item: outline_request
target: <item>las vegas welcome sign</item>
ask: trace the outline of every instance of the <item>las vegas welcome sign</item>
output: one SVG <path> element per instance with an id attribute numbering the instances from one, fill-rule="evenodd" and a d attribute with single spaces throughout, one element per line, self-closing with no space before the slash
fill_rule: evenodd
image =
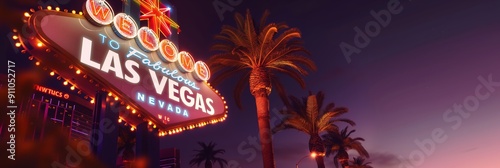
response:
<path id="1" fill-rule="evenodd" d="M 108 92 L 110 97 L 125 102 L 128 109 L 134 113 L 145 115 L 145 120 L 163 130 L 162 135 L 173 133 L 222 121 L 227 117 L 227 107 L 223 98 L 207 81 L 210 77 L 210 69 L 203 61 L 195 61 L 191 54 L 185 51 L 179 51 L 176 45 L 168 39 L 160 39 L 158 29 L 165 28 L 167 21 L 171 21 L 163 12 L 169 10 L 153 4 L 141 4 L 141 10 L 153 10 L 153 14 L 162 15 L 148 22 L 158 21 L 160 28 L 140 27 L 132 17 L 125 13 L 115 13 L 110 5 L 105 0 L 87 0 L 83 6 L 83 12 L 65 12 L 50 7 L 31 13 L 26 13 L 28 28 L 35 33 L 35 37 L 26 37 L 19 41 L 35 58 L 47 68 L 64 78 L 65 84 L 69 83 L 75 87 L 91 95 L 97 90 L 104 90 Z"/>

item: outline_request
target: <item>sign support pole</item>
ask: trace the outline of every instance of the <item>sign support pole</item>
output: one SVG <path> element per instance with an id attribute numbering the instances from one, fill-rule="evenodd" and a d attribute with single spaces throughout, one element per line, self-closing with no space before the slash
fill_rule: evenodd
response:
<path id="1" fill-rule="evenodd" d="M 110 102 L 106 100 L 107 96 L 107 93 L 101 91 L 97 91 L 95 98 L 95 102 L 94 117 L 91 143 L 93 147 L 93 150 L 99 160 L 107 167 L 116 167 L 117 152 L 118 128 L 118 122 L 119 114 L 118 105 L 113 106 Z"/>
<path id="2" fill-rule="evenodd" d="M 123 11 L 134 19 L 134 21 L 140 25 L 140 7 L 138 3 L 132 2 L 135 0 L 124 0 L 123 3 Z"/>
<path id="3" fill-rule="evenodd" d="M 159 159 L 160 161 L 160 147 L 159 138 L 157 129 L 152 129 L 150 132 L 148 128 L 148 123 L 144 122 L 145 123 L 142 123 L 137 126 L 136 141 L 136 150 L 137 158 L 147 158 L 148 160 L 148 168 L 159 168 L 160 164 Z"/>

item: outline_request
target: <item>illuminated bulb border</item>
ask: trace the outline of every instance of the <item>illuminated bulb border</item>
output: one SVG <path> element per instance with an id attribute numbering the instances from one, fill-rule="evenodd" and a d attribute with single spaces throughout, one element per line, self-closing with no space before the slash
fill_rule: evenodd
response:
<path id="1" fill-rule="evenodd" d="M 178 127 L 167 130 L 158 130 L 158 135 L 163 136 L 176 134 L 182 132 L 186 130 L 191 130 L 191 129 L 203 127 L 209 124 L 215 124 L 219 122 L 223 122 L 227 117 L 228 111 L 228 107 L 224 98 L 219 92 L 218 90 L 214 89 L 210 83 L 206 81 L 203 82 L 222 99 L 225 107 L 224 116 L 217 118 L 211 120 L 185 126 Z M 25 46 L 21 43 L 21 39 L 19 35 L 14 35 L 12 38 L 19 41 L 15 43 L 15 47 L 21 48 L 21 47 L 25 48 L 23 54 L 27 50 Z M 69 85 L 72 90 L 78 90 L 77 93 L 81 93 L 81 90 L 78 89 L 75 84 L 71 83 L 66 79 L 62 79 L 64 85 Z M 36 42 L 38 48 L 45 48 L 45 51 L 49 53 L 52 51 L 40 42 Z M 136 109 L 132 108 L 129 104 L 125 108 L 132 113 L 140 116 Z M 148 126 L 154 128 L 152 129 L 157 129 L 157 124 L 148 119 Z M 90 103 L 95 104 L 95 98 L 87 95 L 86 98 Z M 25 11 L 24 16 L 27 18 L 31 17 L 31 13 Z M 52 70 L 50 73 L 51 76 L 56 76 L 57 72 Z M 41 61 L 36 61 L 35 63 L 36 67 L 41 65 Z M 74 72 L 77 74 L 82 74 L 83 72 L 78 69 Z M 132 131 L 136 130 L 136 127 L 130 124 L 129 124 Z M 121 118 L 118 121 L 126 124 L 128 123 Z M 53 8 L 57 11 L 60 11 L 62 9 L 59 7 Z M 77 11 L 76 10 L 73 10 L 70 12 L 77 15 Z M 88 79 L 89 83 L 93 83 L 95 81 L 92 79 Z M 51 10 L 54 9 L 50 6 L 47 6 L 47 10 Z M 17 29 L 13 29 L 13 33 L 18 33 Z M 70 64 L 69 69 L 73 69 L 75 67 Z M 69 13 L 68 9 L 64 9 L 63 12 Z M 34 13 L 35 11 L 34 9 L 30 9 L 30 12 Z M 119 96 L 115 96 L 114 99 L 119 100 Z M 109 92 L 108 96 L 114 95 L 110 92 Z M 87 75 L 82 75 L 82 77 L 87 78 Z M 94 86 L 99 87 L 99 83 Z M 40 5 L 39 8 L 41 10 L 43 9 Z M 78 14 L 83 15 L 81 11 Z M 32 57 L 28 57 L 32 60 Z M 58 80 L 60 77 L 58 75 Z"/>

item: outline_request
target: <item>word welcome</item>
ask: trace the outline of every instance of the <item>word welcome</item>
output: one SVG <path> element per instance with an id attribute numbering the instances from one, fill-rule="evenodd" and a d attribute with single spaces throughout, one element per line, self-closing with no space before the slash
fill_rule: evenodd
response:
<path id="1" fill-rule="evenodd" d="M 166 39 L 160 41 L 159 38 L 153 30 L 148 27 L 143 27 L 139 28 L 136 22 L 129 15 L 122 13 L 115 15 L 109 3 L 104 0 L 87 0 L 84 6 L 85 16 L 90 22 L 97 26 L 106 26 L 111 24 L 114 33 L 119 37 L 125 40 L 129 40 L 134 39 L 140 48 L 145 52 L 157 52 L 160 59 L 166 63 L 176 63 L 178 68 L 185 73 L 189 73 L 194 71 L 194 78 L 201 81 L 207 81 L 210 77 L 210 72 L 208 67 L 204 62 L 200 61 L 195 62 L 192 56 L 188 52 L 182 51 L 180 53 L 174 43 Z M 109 42 L 110 47 L 116 50 L 120 48 L 119 43 L 111 39 Z M 106 37 L 101 34 L 104 43 Z"/>

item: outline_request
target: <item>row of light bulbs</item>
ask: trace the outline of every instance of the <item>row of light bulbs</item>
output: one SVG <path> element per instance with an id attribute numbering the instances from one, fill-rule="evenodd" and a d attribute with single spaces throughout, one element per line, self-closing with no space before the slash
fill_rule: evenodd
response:
<path id="1" fill-rule="evenodd" d="M 158 135 L 163 136 L 176 134 L 182 132 L 186 130 L 190 130 L 196 128 L 203 127 L 209 124 L 215 124 L 223 121 L 227 118 L 228 108 L 224 99 L 220 94 L 218 90 L 214 89 L 206 80 L 205 82 L 206 84 L 222 98 L 224 103 L 225 109 L 224 116 L 217 119 L 213 119 L 209 121 L 201 122 L 196 124 L 192 124 L 187 126 L 179 127 L 167 130 L 158 130 Z M 69 85 L 71 90 L 75 90 L 78 89 L 75 84 L 67 80 L 63 80 L 63 85 Z M 12 38 L 19 41 L 15 43 L 15 47 L 24 47 L 19 36 L 15 34 Z M 127 105 L 126 108 L 128 110 L 133 114 L 137 114 L 139 118 L 141 115 L 137 111 L 137 110 L 133 108 L 129 105 Z M 154 121 L 149 120 L 145 121 L 149 123 L 147 124 L 155 130 L 158 126 L 152 122 Z M 45 46 L 41 41 L 37 40 L 36 46 L 41 49 Z M 52 8 L 52 6 L 47 6 L 46 9 L 49 10 L 62 11 L 59 7 Z M 85 96 L 85 99 L 89 100 L 91 104 L 95 103 L 95 99 L 89 96 Z M 113 93 L 109 92 L 108 96 L 113 98 L 116 101 L 120 100 L 118 96 L 113 97 Z M 75 69 L 75 74 L 79 75 L 83 72 L 79 69 Z M 49 75 L 53 76 L 57 75 L 57 71 L 50 71 Z M 27 18 L 31 17 L 31 14 L 29 12 L 25 12 L 24 15 Z M 130 130 L 133 131 L 137 128 L 130 124 L 131 126 Z M 127 123 L 121 118 L 119 118 L 118 121 L 119 123 L 123 122 Z M 36 61 L 35 64 L 36 66 L 40 66 L 40 61 Z M 74 69 L 74 65 L 70 65 L 68 69 Z M 34 9 L 29 9 L 32 14 L 36 11 Z M 77 13 L 74 9 L 70 13 L 77 14 Z M 46 52 L 50 53 L 50 49 L 45 47 L 46 48 Z M 83 16 L 83 12 L 79 11 L 78 14 Z M 89 83 L 93 83 L 94 80 L 89 79 Z M 33 56 L 30 56 L 29 59 L 33 61 Z M 57 79 L 61 81 L 61 76 L 58 76 Z M 78 94 L 81 94 L 81 90 L 77 90 Z M 69 12 L 67 9 L 63 9 L 64 12 Z M 22 50 L 21 53 L 26 53 L 26 50 Z M 41 10 L 43 9 L 41 6 L 37 7 Z M 16 28 L 12 32 L 17 33 Z M 87 78 L 86 73 L 82 77 Z M 95 84 L 96 87 L 99 87 L 99 84 Z"/>

